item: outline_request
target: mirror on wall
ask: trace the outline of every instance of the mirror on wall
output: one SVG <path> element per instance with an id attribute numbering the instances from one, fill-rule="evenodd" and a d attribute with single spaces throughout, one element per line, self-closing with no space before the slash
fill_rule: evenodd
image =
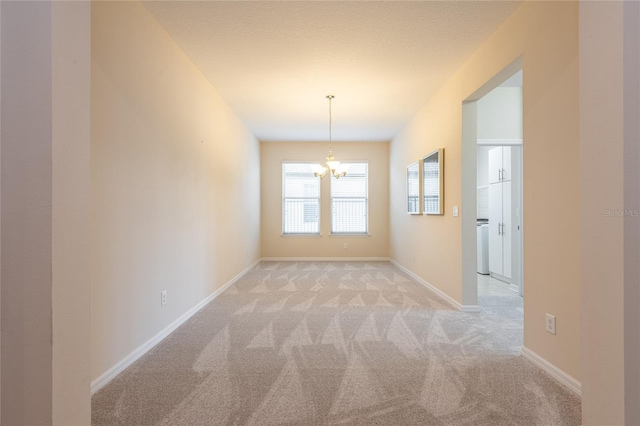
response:
<path id="1" fill-rule="evenodd" d="M 440 215 L 444 214 L 444 205 L 443 201 L 444 195 L 443 171 L 444 161 L 444 149 L 438 149 L 425 156 L 422 160 L 422 209 L 424 214 L 436 215 Z"/>
<path id="2" fill-rule="evenodd" d="M 420 206 L 421 208 L 420 195 L 420 163 L 417 161 L 407 166 L 407 214 L 421 214 Z"/>

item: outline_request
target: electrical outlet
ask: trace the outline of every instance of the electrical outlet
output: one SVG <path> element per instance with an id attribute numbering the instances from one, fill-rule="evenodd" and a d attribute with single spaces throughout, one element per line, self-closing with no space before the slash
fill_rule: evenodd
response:
<path id="1" fill-rule="evenodd" d="M 547 313 L 546 316 L 546 331 L 554 335 L 556 334 L 556 317 L 553 315 Z"/>
<path id="2" fill-rule="evenodd" d="M 344 243 L 343 247 L 344 249 L 348 249 L 348 243 Z"/>
<path id="3" fill-rule="evenodd" d="M 167 291 L 165 290 L 161 292 L 161 306 L 165 306 L 167 302 Z"/>

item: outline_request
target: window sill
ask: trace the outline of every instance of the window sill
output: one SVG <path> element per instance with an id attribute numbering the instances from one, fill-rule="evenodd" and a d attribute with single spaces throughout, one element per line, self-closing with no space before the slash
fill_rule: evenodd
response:
<path id="1" fill-rule="evenodd" d="M 329 234 L 329 237 L 369 237 L 372 236 L 368 233 L 364 234 L 360 233 L 336 233 L 332 234 Z"/>
<path id="2" fill-rule="evenodd" d="M 288 238 L 319 238 L 323 235 L 319 234 L 307 234 L 302 233 L 298 234 L 281 234 L 281 237 Z"/>

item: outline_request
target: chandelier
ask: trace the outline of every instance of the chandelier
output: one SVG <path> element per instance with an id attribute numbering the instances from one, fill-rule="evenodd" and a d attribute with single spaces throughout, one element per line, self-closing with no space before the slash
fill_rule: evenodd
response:
<path id="1" fill-rule="evenodd" d="M 345 176 L 349 168 L 339 163 L 332 154 L 332 115 L 331 104 L 334 97 L 333 95 L 327 95 L 326 97 L 329 101 L 329 148 L 328 155 L 326 158 L 326 166 L 316 165 L 313 170 L 315 176 L 322 178 L 330 171 L 333 176 L 337 179 L 342 176 Z"/>

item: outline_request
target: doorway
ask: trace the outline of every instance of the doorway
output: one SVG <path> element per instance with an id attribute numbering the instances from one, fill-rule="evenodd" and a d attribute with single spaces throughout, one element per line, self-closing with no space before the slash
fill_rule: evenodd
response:
<path id="1" fill-rule="evenodd" d="M 477 210 L 477 264 L 478 305 L 481 312 L 498 318 L 506 323 L 510 323 L 513 330 L 523 330 L 523 290 L 521 272 L 522 240 L 521 236 L 522 186 L 522 71 L 519 71 L 477 101 Z M 521 331 L 518 340 L 523 336 Z"/>
<path id="2" fill-rule="evenodd" d="M 524 295 L 523 264 L 523 241 L 522 174 L 523 166 L 522 71 L 521 60 L 517 59 L 462 103 L 462 157 L 463 169 L 462 202 L 465 207 L 462 216 L 462 242 L 463 308 L 517 320 L 523 330 L 523 299 Z"/>

